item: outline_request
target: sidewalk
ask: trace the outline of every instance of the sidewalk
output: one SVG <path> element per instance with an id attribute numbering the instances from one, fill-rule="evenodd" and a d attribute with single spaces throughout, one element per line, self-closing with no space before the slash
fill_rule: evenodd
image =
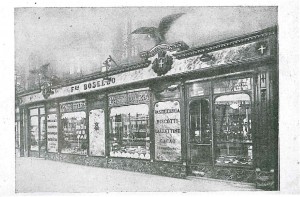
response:
<path id="1" fill-rule="evenodd" d="M 34 158 L 23 158 L 16 158 L 16 193 L 23 193 L 46 192 L 58 192 L 62 193 L 67 192 L 82 192 L 86 193 L 97 192 L 154 192 L 184 192 L 207 191 L 252 191 L 257 190 L 250 184 L 221 181 L 210 179 L 193 178 L 185 179 L 179 179 L 126 171 L 100 168 L 79 165 Z"/>

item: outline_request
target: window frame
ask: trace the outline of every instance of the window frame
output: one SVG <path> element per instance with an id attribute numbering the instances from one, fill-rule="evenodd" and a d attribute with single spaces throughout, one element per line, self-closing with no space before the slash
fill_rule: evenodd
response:
<path id="1" fill-rule="evenodd" d="M 233 95 L 241 94 L 245 94 L 249 96 L 250 100 L 250 104 L 251 114 L 249 115 L 251 122 L 253 119 L 253 105 L 254 107 L 253 101 L 254 103 L 253 96 L 254 91 L 253 89 L 254 87 L 253 82 L 253 78 L 249 77 L 251 80 L 251 90 L 245 90 L 237 91 L 222 93 L 213 94 L 213 104 L 212 102 L 213 107 L 211 113 L 212 111 L 213 121 L 213 126 L 214 144 L 214 148 L 213 146 L 214 152 L 214 157 L 213 159 L 214 165 L 219 166 L 223 166 L 242 167 L 252 167 L 253 165 L 253 149 L 254 145 L 253 140 L 253 126 L 251 126 L 252 142 L 251 140 L 252 152 L 252 164 L 246 165 L 227 164 L 218 164 L 216 163 L 217 155 L 216 156 L 217 143 L 216 128 L 215 123 L 216 125 L 215 117 L 216 99 L 222 96 Z M 237 142 L 240 144 L 242 144 L 242 142 Z M 241 79 L 239 78 L 233 78 L 234 79 Z M 232 80 L 233 79 L 231 78 L 228 80 Z"/>
<path id="2" fill-rule="evenodd" d="M 107 144 L 108 150 L 107 149 L 108 157 L 115 158 L 124 158 L 129 159 L 146 160 L 150 160 L 151 158 L 151 122 L 150 114 L 151 116 L 150 110 L 151 110 L 150 106 L 150 102 L 144 102 L 146 103 L 131 104 L 125 103 L 127 104 L 112 106 L 108 107 L 108 120 L 107 122 L 108 126 L 108 130 L 107 134 L 108 134 L 107 138 L 104 138 L 107 140 Z M 111 156 L 110 150 L 111 148 L 111 139 L 110 141 L 112 127 L 111 122 L 111 110 L 114 108 L 118 108 L 132 106 L 136 106 L 139 105 L 144 105 L 148 107 L 148 119 L 149 137 L 148 135 L 149 139 L 147 142 L 146 137 L 144 141 L 149 143 L 149 158 L 139 158 L 129 157 L 115 156 Z M 132 92 L 139 92 L 137 91 L 129 91 Z M 120 93 L 116 93 L 116 95 L 118 94 Z M 145 147 L 146 149 L 146 146 Z"/>

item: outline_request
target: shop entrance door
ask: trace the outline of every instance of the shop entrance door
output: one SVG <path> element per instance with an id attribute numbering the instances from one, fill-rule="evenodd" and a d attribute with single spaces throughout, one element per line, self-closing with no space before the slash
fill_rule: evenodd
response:
<path id="1" fill-rule="evenodd" d="M 201 98 L 196 100 L 191 101 L 189 105 L 189 155 L 190 161 L 188 162 L 192 165 L 194 164 L 205 163 L 209 163 L 212 161 L 211 146 L 211 133 L 210 120 L 209 99 L 205 98 Z"/>

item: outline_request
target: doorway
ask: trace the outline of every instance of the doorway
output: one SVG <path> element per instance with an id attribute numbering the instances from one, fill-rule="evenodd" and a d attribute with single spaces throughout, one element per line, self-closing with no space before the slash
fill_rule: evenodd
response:
<path id="1" fill-rule="evenodd" d="M 37 107 L 39 108 L 35 108 L 29 109 L 29 113 L 30 117 L 29 122 L 29 136 L 30 136 L 29 140 L 29 144 L 30 156 L 35 155 L 39 157 L 45 157 L 46 151 L 46 125 L 45 112 L 45 108 L 43 107 Z"/>
<path id="2" fill-rule="evenodd" d="M 210 118 L 209 99 L 207 98 L 198 98 L 198 99 L 191 101 L 189 105 L 189 152 L 190 164 L 211 163 L 212 159 L 211 148 L 212 142 L 210 122 Z"/>

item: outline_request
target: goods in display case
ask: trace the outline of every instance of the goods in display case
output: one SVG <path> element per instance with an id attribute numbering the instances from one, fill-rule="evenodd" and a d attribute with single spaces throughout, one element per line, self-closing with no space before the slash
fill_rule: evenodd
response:
<path id="1" fill-rule="evenodd" d="M 215 102 L 215 118 L 216 138 L 217 146 L 216 153 L 217 157 L 216 160 L 216 164 L 225 165 L 252 165 L 252 145 L 251 122 L 251 108 L 250 104 L 251 104 L 249 95 L 245 94 L 235 94 L 233 95 L 226 95 L 218 97 Z"/>
<path id="2" fill-rule="evenodd" d="M 125 106 L 114 108 L 112 108 L 110 116 L 110 156 L 115 157 L 123 157 L 145 159 L 150 159 L 150 141 L 149 122 L 148 107 L 145 103 L 140 105 L 132 106 Z"/>
<path id="3" fill-rule="evenodd" d="M 62 121 L 61 119 L 62 124 L 62 128 L 63 132 L 62 153 L 81 154 L 87 154 L 87 147 L 88 145 L 86 129 L 86 116 L 85 112 L 75 112 L 71 113 L 66 113 L 62 114 Z"/>

